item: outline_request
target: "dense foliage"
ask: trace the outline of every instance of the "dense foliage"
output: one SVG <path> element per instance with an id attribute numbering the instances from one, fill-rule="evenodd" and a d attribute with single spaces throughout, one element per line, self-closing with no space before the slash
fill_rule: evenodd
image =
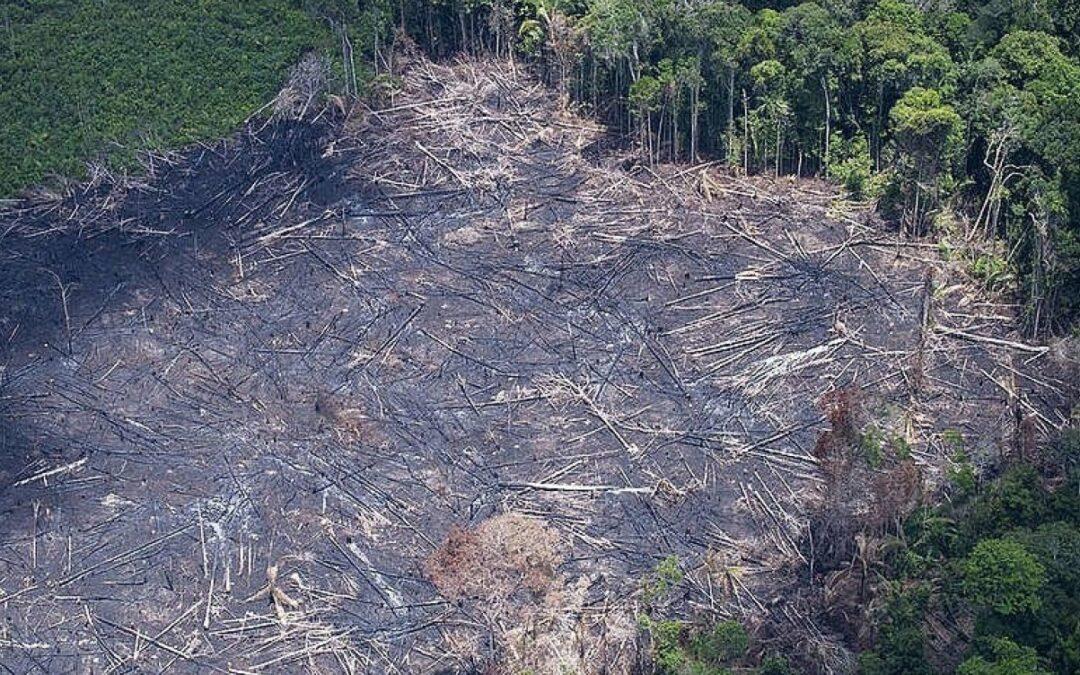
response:
<path id="1" fill-rule="evenodd" d="M 0 3 L 0 194 L 5 197 L 54 173 L 69 176 L 80 176 L 86 161 L 108 155 L 118 163 L 130 162 L 138 149 L 177 145 L 221 136 L 233 129 L 277 92 L 290 68 L 304 51 L 333 43 L 328 28 L 296 2 L 285 0 L 198 0 L 156 0 L 150 3 L 133 0 L 18 0 Z"/>
<path id="2" fill-rule="evenodd" d="M 1049 481 L 1029 465 L 1013 466 L 999 478 L 967 495 L 968 487 L 958 484 L 954 501 L 915 512 L 895 538 L 883 572 L 891 591 L 883 611 L 876 649 L 862 655 L 862 671 L 870 675 L 883 675 L 938 672 L 947 655 L 931 653 L 930 625 L 969 625 L 971 631 L 956 671 L 964 675 L 989 674 L 1034 675 L 1051 672 L 1080 672 L 1080 478 L 1074 466 L 1080 450 L 1080 434 L 1072 431 L 1059 444 L 1060 455 L 1054 458 L 1057 477 Z"/>

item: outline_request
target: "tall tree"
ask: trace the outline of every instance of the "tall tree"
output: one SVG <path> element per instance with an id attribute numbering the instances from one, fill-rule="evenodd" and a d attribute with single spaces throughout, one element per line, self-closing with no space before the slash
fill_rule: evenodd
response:
<path id="1" fill-rule="evenodd" d="M 884 147 L 885 117 L 894 104 L 905 91 L 916 86 L 933 89 L 947 96 L 952 95 L 958 71 L 947 50 L 927 34 L 924 14 L 915 7 L 900 0 L 881 0 L 854 29 L 862 44 L 863 80 L 868 88 L 864 103 L 871 121 L 870 141 L 877 168 L 881 168 L 882 151 Z"/>
<path id="2" fill-rule="evenodd" d="M 954 108 L 945 102 L 938 91 L 917 86 L 907 90 L 890 112 L 891 129 L 895 137 L 898 187 L 903 205 L 902 218 L 904 229 L 913 234 L 922 234 L 940 203 L 942 194 L 947 194 L 952 181 L 952 165 L 959 155 L 961 148 L 962 120 Z"/>
<path id="3" fill-rule="evenodd" d="M 854 50 L 844 42 L 845 32 L 837 21 L 824 8 L 814 3 L 805 3 L 784 11 L 778 39 L 778 50 L 789 67 L 796 83 L 792 92 L 792 108 L 797 127 L 795 131 L 801 161 L 804 151 L 814 157 L 819 167 L 827 167 L 827 162 L 834 110 L 832 100 L 839 83 L 838 73 L 852 60 Z M 802 173 L 800 160 L 797 173 Z"/>
<path id="4" fill-rule="evenodd" d="M 1038 31 L 1014 31 L 1001 40 L 976 68 L 980 76 L 970 113 L 974 130 L 984 138 L 983 162 L 989 177 L 974 224 L 984 236 L 1006 235 L 1023 280 L 1030 328 L 1035 334 L 1050 328 L 1060 316 L 1077 310 L 1080 304 L 1080 187 L 1080 66 L 1062 52 L 1057 38 Z"/>

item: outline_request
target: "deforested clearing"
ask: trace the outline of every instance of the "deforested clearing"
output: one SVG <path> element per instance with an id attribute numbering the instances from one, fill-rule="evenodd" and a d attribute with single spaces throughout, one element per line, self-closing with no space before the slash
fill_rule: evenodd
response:
<path id="1" fill-rule="evenodd" d="M 4 533 L 0 538 L 0 630 L 11 669 L 96 672 L 109 670 L 427 672 L 447 671 L 628 672 L 645 656 L 636 624 L 646 605 L 664 601 L 693 615 L 729 616 L 826 659 L 844 660 L 842 630 L 819 623 L 820 614 L 858 611 L 849 563 L 862 554 L 852 532 L 895 520 L 942 480 L 954 454 L 949 431 L 962 430 L 969 454 L 1017 453 L 1067 424 L 1060 405 L 1074 387 L 1055 351 L 1007 332 L 1014 309 L 975 289 L 930 244 L 902 239 L 823 181 L 737 178 L 712 165 L 644 165 L 510 61 L 470 59 L 440 66 L 413 55 L 396 93 L 378 106 L 331 106 L 255 124 L 223 142 L 154 158 L 144 179 L 114 183 L 105 174 L 64 195 L 18 204 L 0 219 L 0 395 Z M 652 593 L 656 565 L 672 554 L 682 559 L 687 578 L 675 596 Z"/>

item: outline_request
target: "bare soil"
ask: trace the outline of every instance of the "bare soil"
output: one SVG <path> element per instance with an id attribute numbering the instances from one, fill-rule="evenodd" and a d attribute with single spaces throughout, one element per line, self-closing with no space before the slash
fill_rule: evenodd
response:
<path id="1" fill-rule="evenodd" d="M 415 59 L 391 100 L 338 119 L 330 106 L 314 119 L 260 123 L 217 145 L 156 158 L 146 179 L 118 181 L 104 174 L 68 193 L 16 203 L 0 219 L 0 660 L 10 672 L 456 672 L 489 668 L 629 672 L 644 658 L 635 626 L 643 580 L 669 554 L 689 573 L 667 602 L 684 616 L 733 616 L 814 631 L 778 594 L 805 573 L 810 515 L 824 494 L 816 442 L 829 425 L 817 403 L 829 391 L 859 389 L 866 425 L 880 430 L 885 454 L 903 437 L 931 490 L 955 452 L 941 432 L 959 429 L 969 452 L 984 462 L 1015 451 L 1019 418 L 1044 436 L 1064 422 L 1053 354 L 1007 333 L 1013 309 L 973 290 L 929 244 L 902 242 L 823 182 L 732 177 L 712 165 L 647 167 L 608 147 L 604 134 L 508 62 L 468 62 L 443 67 Z"/>

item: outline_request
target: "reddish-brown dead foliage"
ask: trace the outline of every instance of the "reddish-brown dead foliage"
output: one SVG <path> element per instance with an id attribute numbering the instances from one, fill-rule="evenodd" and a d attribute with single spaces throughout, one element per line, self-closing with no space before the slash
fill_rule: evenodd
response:
<path id="1" fill-rule="evenodd" d="M 912 511 L 921 499 L 923 482 L 921 471 L 912 459 L 905 459 L 897 465 L 874 477 L 871 489 L 875 499 L 867 518 L 867 525 L 874 530 L 884 530 Z"/>
<path id="2" fill-rule="evenodd" d="M 555 579 L 555 569 L 561 560 L 559 540 L 556 533 L 539 522 L 514 514 L 505 514 L 486 520 L 470 531 L 458 526 L 452 527 L 444 544 L 426 560 L 425 572 L 442 594 L 451 599 L 477 598 L 492 601 L 509 600 L 522 590 L 538 595 L 546 593 Z"/>
<path id="3" fill-rule="evenodd" d="M 831 427 L 821 434 L 816 443 L 814 453 L 819 460 L 831 459 L 840 451 L 849 449 L 857 443 L 858 437 L 857 426 L 859 405 L 857 388 L 845 388 L 831 391 L 822 395 L 818 402 L 819 407 L 825 415 Z"/>

